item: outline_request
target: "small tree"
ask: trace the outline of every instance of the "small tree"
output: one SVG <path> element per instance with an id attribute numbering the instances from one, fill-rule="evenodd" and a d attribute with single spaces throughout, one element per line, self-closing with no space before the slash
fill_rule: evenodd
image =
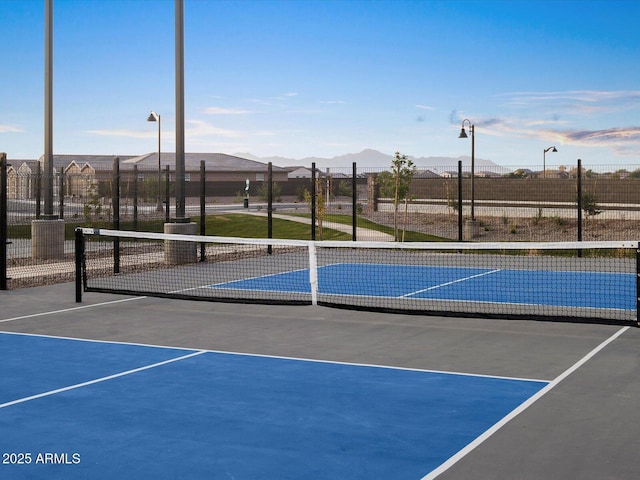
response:
<path id="1" fill-rule="evenodd" d="M 316 178 L 315 193 L 315 207 L 316 213 L 315 213 L 318 229 L 319 239 L 322 240 L 323 234 L 323 222 L 326 212 L 326 206 L 325 195 L 323 191 L 323 180 L 319 178 Z M 303 194 L 305 203 L 306 203 L 311 211 L 312 208 L 312 196 L 310 190 L 305 189 Z"/>
<path id="2" fill-rule="evenodd" d="M 416 168 L 412 161 L 406 155 L 396 152 L 391 165 L 391 171 L 386 171 L 382 173 L 377 177 L 377 181 L 380 186 L 381 195 L 393 198 L 394 212 L 394 240 L 399 241 L 398 230 L 398 216 L 399 206 L 401 202 L 405 202 L 405 225 L 403 229 L 406 228 L 406 212 L 408 208 L 408 203 L 410 199 L 409 192 L 411 181 L 416 172 Z"/>

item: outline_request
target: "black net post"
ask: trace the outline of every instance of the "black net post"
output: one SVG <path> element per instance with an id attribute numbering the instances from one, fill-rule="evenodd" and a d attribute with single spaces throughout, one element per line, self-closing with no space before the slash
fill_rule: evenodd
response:
<path id="1" fill-rule="evenodd" d="M 636 325 L 640 327 L 640 268 L 640 243 L 636 249 Z"/>
<path id="2" fill-rule="evenodd" d="M 113 164 L 113 181 L 112 198 L 113 220 L 113 230 L 120 230 L 120 178 L 119 157 L 115 157 Z M 115 237 L 114 240 L 114 262 L 113 269 L 114 273 L 119 273 L 120 269 L 120 265 L 119 238 Z"/>
<path id="3" fill-rule="evenodd" d="M 311 169 L 311 240 L 316 240 L 316 230 L 315 226 L 316 222 L 316 165 L 313 161 Z"/>
<path id="4" fill-rule="evenodd" d="M 461 242 L 463 241 L 463 221 L 462 200 L 463 202 L 462 193 L 462 161 L 458 161 L 458 241 Z"/>
<path id="5" fill-rule="evenodd" d="M 206 235 L 206 178 L 205 161 L 201 159 L 200 164 L 200 235 L 202 236 Z M 205 244 L 203 241 L 200 245 L 200 261 L 203 262 L 205 261 Z"/>
<path id="6" fill-rule="evenodd" d="M 80 227 L 75 230 L 75 301 L 78 303 L 82 302 L 83 282 L 84 275 L 83 274 L 84 256 L 85 252 L 84 243 L 84 236 Z"/>
<path id="7" fill-rule="evenodd" d="M 0 153 L 0 290 L 7 290 L 7 245 L 8 241 L 7 212 L 7 158 L 6 153 Z"/>
<path id="8" fill-rule="evenodd" d="M 357 242 L 357 171 L 356 162 L 353 162 L 352 165 L 352 240 Z"/>

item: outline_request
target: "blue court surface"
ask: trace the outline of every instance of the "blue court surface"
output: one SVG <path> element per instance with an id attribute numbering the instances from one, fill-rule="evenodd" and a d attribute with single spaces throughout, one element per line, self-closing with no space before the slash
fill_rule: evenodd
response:
<path id="1" fill-rule="evenodd" d="M 547 385 L 547 381 L 485 376 L 195 350 L 17 334 L 0 333 L 0 423 L 1 479 L 116 479 L 332 479 L 421 479 L 473 441 Z"/>
<path id="2" fill-rule="evenodd" d="M 482 302 L 505 304 L 537 305 L 636 310 L 636 274 L 574 271 L 523 270 L 403 265 L 359 264 L 339 263 L 318 268 L 319 293 L 333 295 L 358 295 L 384 297 Z M 289 272 L 212 285 L 208 287 L 215 288 L 310 293 L 308 269 Z"/>

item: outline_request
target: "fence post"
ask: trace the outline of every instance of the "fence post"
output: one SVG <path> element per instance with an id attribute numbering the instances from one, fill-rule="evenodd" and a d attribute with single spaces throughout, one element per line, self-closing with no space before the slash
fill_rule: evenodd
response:
<path id="1" fill-rule="evenodd" d="M 119 157 L 115 157 L 113 164 L 113 181 L 112 198 L 113 220 L 113 230 L 119 230 L 120 226 L 120 180 Z M 120 252 L 119 247 L 120 239 L 117 237 L 113 239 L 114 245 L 114 260 L 113 271 L 115 275 L 120 272 Z"/>
<path id="2" fill-rule="evenodd" d="M 133 230 L 137 232 L 138 222 L 138 166 L 134 164 L 133 171 L 133 177 L 134 175 L 133 184 Z"/>
<path id="3" fill-rule="evenodd" d="M 37 162 L 36 167 L 36 181 L 35 190 L 36 198 L 35 196 L 36 204 L 36 219 L 40 219 L 41 215 L 41 208 L 42 186 L 42 173 L 41 166 L 40 162 Z"/>
<path id="4" fill-rule="evenodd" d="M 64 197 L 65 179 L 65 175 L 63 169 L 61 169 L 59 179 L 60 177 L 59 192 L 59 218 L 62 219 L 64 218 Z"/>
<path id="5" fill-rule="evenodd" d="M 462 204 L 463 200 L 462 193 L 462 161 L 458 161 L 458 241 L 461 242 L 463 241 L 463 217 Z"/>
<path id="6" fill-rule="evenodd" d="M 268 223 L 267 224 L 267 238 L 273 238 L 273 185 L 272 166 L 272 162 L 268 162 L 268 172 L 267 185 L 268 189 L 267 216 Z M 268 254 L 272 254 L 272 246 L 270 243 L 268 246 Z"/>
<path id="7" fill-rule="evenodd" d="M 315 226 L 316 222 L 316 165 L 313 161 L 311 171 L 311 240 L 315 242 L 316 236 L 316 230 Z"/>
<path id="8" fill-rule="evenodd" d="M 200 235 L 205 237 L 206 233 L 206 180 L 205 161 L 201 159 L 200 164 Z M 205 261 L 205 243 L 201 241 L 200 248 L 200 261 L 203 262 Z"/>
<path id="9" fill-rule="evenodd" d="M 357 241 L 357 171 L 356 162 L 353 162 L 352 165 L 352 241 Z"/>
<path id="10" fill-rule="evenodd" d="M 7 290 L 7 245 L 8 241 L 7 210 L 7 157 L 6 153 L 0 153 L 0 244 L 0 290 Z"/>
<path id="11" fill-rule="evenodd" d="M 165 170 L 165 220 L 167 224 L 170 220 L 170 169 L 169 165 L 166 165 Z"/>
<path id="12" fill-rule="evenodd" d="M 578 216 L 577 221 L 578 234 L 577 237 L 578 241 L 582 241 L 582 208 L 583 204 L 582 189 L 582 174 L 581 172 L 582 168 L 581 159 L 577 159 L 577 196 L 578 194 L 577 203 L 577 212 Z"/>

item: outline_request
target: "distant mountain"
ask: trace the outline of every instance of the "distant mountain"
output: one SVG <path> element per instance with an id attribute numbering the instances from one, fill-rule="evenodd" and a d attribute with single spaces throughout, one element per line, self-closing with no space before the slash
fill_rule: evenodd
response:
<path id="1" fill-rule="evenodd" d="M 358 153 L 350 153 L 330 158 L 312 157 L 297 159 L 276 156 L 270 157 L 258 157 L 249 153 L 236 153 L 235 156 L 261 162 L 271 162 L 275 165 L 282 167 L 291 166 L 310 166 L 315 162 L 317 168 L 346 168 L 351 166 L 354 161 L 358 168 L 385 168 L 390 166 L 394 158 L 394 154 L 387 154 L 371 149 L 366 149 Z M 450 157 L 414 157 L 408 156 L 418 168 L 445 168 L 449 170 L 457 168 L 458 161 L 462 161 L 464 170 L 468 170 L 470 163 L 470 156 Z M 485 169 L 500 173 L 507 173 L 509 170 L 496 164 L 490 160 L 475 158 L 475 170 L 480 171 Z"/>

